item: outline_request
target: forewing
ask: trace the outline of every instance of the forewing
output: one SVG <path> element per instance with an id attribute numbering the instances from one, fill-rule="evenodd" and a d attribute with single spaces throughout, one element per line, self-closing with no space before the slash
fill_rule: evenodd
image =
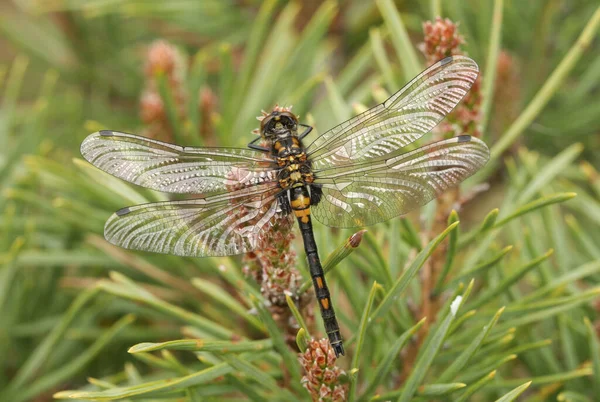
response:
<path id="1" fill-rule="evenodd" d="M 271 185 L 259 185 L 219 196 L 179 201 L 164 202 L 140 205 L 122 209 L 111 216 L 105 226 L 104 236 L 109 242 L 124 248 L 183 256 L 199 257 L 236 255 L 254 250 L 261 243 L 275 219 L 290 219 L 281 215 L 276 196 L 280 189 Z"/>
<path id="2" fill-rule="evenodd" d="M 230 191 L 232 187 L 240 188 L 276 181 L 276 165 L 267 155 L 248 149 L 224 148 L 203 148 L 183 147 L 130 134 L 104 130 L 90 135 L 82 142 L 81 149 L 82 156 L 95 166 L 112 175 L 138 185 L 160 191 L 174 193 L 191 193 L 207 195 Z"/>
<path id="3" fill-rule="evenodd" d="M 319 203 L 311 208 L 313 215 L 324 224 L 335 227 L 345 227 L 368 226 L 403 214 L 430 201 L 445 190 L 458 184 L 482 167 L 489 158 L 489 149 L 481 140 L 467 135 L 437 142 L 403 154 L 398 153 L 366 163 L 326 169 L 318 173 L 315 184 L 321 185 L 323 194 Z"/>
<path id="4" fill-rule="evenodd" d="M 478 76 L 478 66 L 472 59 L 462 56 L 450 56 L 432 65 L 383 103 L 368 110 L 326 132 L 316 139 L 307 149 L 308 154 L 312 161 L 314 169 L 318 169 L 371 160 L 389 154 L 415 141 L 431 130 L 450 112 L 469 90 Z"/>

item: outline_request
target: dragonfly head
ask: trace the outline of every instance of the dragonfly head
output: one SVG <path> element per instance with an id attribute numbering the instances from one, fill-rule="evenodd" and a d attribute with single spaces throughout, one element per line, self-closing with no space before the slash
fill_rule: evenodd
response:
<path id="1" fill-rule="evenodd" d="M 282 136 L 293 135 L 297 135 L 298 119 L 293 113 L 287 110 L 279 110 L 277 109 L 264 117 L 261 122 L 261 135 L 268 140 L 274 140 Z"/>

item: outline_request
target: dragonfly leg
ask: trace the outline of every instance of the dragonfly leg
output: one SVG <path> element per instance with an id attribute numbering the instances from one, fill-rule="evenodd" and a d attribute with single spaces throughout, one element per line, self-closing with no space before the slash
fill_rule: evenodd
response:
<path id="1" fill-rule="evenodd" d="M 283 192 L 277 196 L 277 199 L 279 203 L 279 205 L 283 214 L 286 215 L 290 214 L 292 211 L 287 194 L 286 193 L 288 192 Z"/>
<path id="2" fill-rule="evenodd" d="M 300 123 L 298 124 L 306 129 L 299 135 L 299 139 L 301 140 L 309 134 L 313 129 L 313 127 Z"/>
<path id="3" fill-rule="evenodd" d="M 254 149 L 263 152 L 270 152 L 270 149 L 266 147 L 255 144 L 258 141 L 262 139 L 262 137 L 258 137 L 256 138 L 250 142 L 249 142 L 247 146 L 252 149 Z"/>

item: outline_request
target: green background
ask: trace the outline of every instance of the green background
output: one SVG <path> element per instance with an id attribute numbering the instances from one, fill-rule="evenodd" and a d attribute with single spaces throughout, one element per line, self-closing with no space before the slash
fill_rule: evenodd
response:
<path id="1" fill-rule="evenodd" d="M 422 23 L 439 15 L 455 21 L 466 42 L 463 49 L 482 69 L 483 137 L 493 153 L 489 165 L 465 185 L 466 192 L 484 182 L 490 186 L 448 219 L 462 221 L 444 232 L 448 270 L 439 289 L 441 305 L 422 344 L 410 336 L 421 318 L 420 268 L 438 244 L 430 226 L 437 211 L 435 202 L 406 217 L 371 227 L 357 251 L 343 258 L 328 278 L 350 353 L 336 363 L 347 372 L 339 380 L 356 400 L 529 400 L 594 401 L 600 394 L 600 346 L 597 333 L 600 284 L 600 44 L 599 39 L 600 11 L 596 1 L 336 1 L 319 2 L 252 1 L 14 0 L 0 5 L 0 401 L 50 400 L 55 392 L 80 389 L 88 394 L 60 394 L 82 400 L 126 398 L 130 400 L 311 400 L 301 384 L 302 371 L 293 349 L 286 347 L 262 302 L 257 285 L 242 276 L 240 258 L 196 259 L 138 253 L 111 247 L 101 237 L 104 221 L 114 211 L 126 205 L 165 199 L 163 195 L 132 186 L 97 171 L 81 159 L 77 149 L 87 134 L 104 128 L 164 136 L 183 145 L 245 146 L 262 108 L 292 104 L 295 112 L 321 132 L 386 98 L 425 67 L 425 59 L 417 47 L 423 40 Z M 163 38 L 176 47 L 181 65 L 179 89 L 187 95 L 183 103 L 165 76 L 144 73 L 148 45 Z M 140 98 L 152 86 L 164 102 L 163 135 L 141 118 Z M 316 230 L 322 257 L 341 251 L 352 231 L 333 231 L 320 225 Z M 208 348 L 178 343 L 155 346 L 163 352 L 127 350 L 140 342 L 165 342 L 190 337 L 207 339 Z M 500 53 L 508 55 L 507 75 L 495 78 Z M 465 299 L 456 317 L 447 308 L 458 293 Z M 233 333 L 250 342 L 231 351 Z M 408 366 L 403 359 L 416 344 L 422 345 Z M 299 256 L 299 270 L 305 276 L 304 258 Z M 324 335 L 319 322 L 312 336 Z"/>

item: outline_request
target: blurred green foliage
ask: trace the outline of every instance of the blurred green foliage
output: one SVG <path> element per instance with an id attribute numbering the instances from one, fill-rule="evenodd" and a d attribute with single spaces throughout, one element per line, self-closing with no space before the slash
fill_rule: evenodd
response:
<path id="1" fill-rule="evenodd" d="M 316 227 L 320 250 L 338 265 L 328 275 L 350 354 L 337 362 L 347 372 L 348 390 L 355 400 L 469 400 L 594 401 L 600 393 L 600 360 L 598 300 L 600 289 L 600 104 L 598 100 L 600 76 L 599 9 L 596 1 L 464 1 L 458 0 L 305 2 L 263 1 L 14 0 L 0 6 L 0 188 L 0 401 L 50 400 L 55 392 L 74 388 L 59 395 L 78 399 L 179 400 L 310 400 L 301 383 L 302 369 L 265 308 L 256 284 L 243 276 L 239 258 L 193 259 L 131 252 L 110 246 L 100 236 L 106 217 L 125 205 L 165 199 L 165 195 L 131 186 L 101 173 L 81 160 L 77 150 L 85 135 L 102 128 L 144 133 L 139 100 L 153 78 L 165 105 L 167 130 L 179 144 L 243 146 L 251 139 L 256 115 L 276 104 L 294 104 L 294 110 L 320 133 L 394 92 L 425 65 L 415 45 L 423 41 L 422 22 L 439 14 L 459 23 L 469 55 L 481 64 L 484 97 L 483 134 L 493 153 L 489 166 L 464 187 L 474 198 L 448 219 L 448 229 L 430 236 L 435 202 L 416 214 L 372 227 L 355 253 L 342 252 L 348 233 Z M 169 85 L 144 74 L 145 48 L 157 38 L 176 44 L 187 68 L 180 86 L 187 95 L 182 105 Z M 444 271 L 432 292 L 442 305 L 424 323 L 420 308 L 430 296 L 421 292 L 419 272 L 441 245 L 446 244 Z M 491 185 L 487 192 L 477 192 L 480 183 Z"/>

